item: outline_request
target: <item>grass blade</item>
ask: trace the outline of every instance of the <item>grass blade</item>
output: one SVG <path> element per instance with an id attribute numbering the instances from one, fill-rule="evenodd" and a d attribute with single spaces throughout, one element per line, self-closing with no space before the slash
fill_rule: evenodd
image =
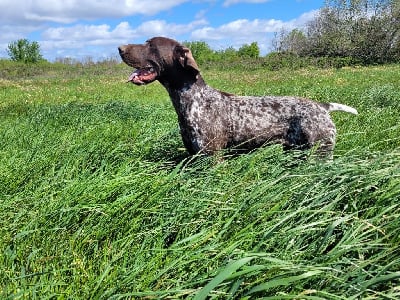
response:
<path id="1" fill-rule="evenodd" d="M 314 271 L 309 271 L 299 275 L 287 277 L 283 277 L 276 279 L 271 280 L 267 282 L 256 286 L 250 290 L 248 294 L 252 294 L 263 291 L 266 291 L 272 288 L 274 288 L 280 286 L 287 286 L 295 282 L 315 276 L 322 273 L 322 271 L 320 270 L 312 270 Z"/>
<path id="2" fill-rule="evenodd" d="M 247 257 L 234 261 L 228 264 L 225 268 L 220 271 L 216 277 L 215 277 L 204 287 L 199 292 L 194 298 L 194 300 L 201 300 L 206 299 L 211 291 L 221 283 L 228 278 L 237 270 L 247 263 L 251 261 L 254 257 Z"/>

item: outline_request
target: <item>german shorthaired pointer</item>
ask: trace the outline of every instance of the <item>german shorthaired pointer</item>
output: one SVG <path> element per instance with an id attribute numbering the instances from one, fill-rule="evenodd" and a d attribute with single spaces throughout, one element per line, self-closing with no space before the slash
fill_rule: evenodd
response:
<path id="1" fill-rule="evenodd" d="M 355 109 L 345 105 L 334 103 L 319 103 L 303 98 L 283 96 L 265 96 L 261 97 L 245 96 L 237 96 L 214 89 L 205 83 L 190 50 L 172 39 L 161 37 L 155 37 L 142 44 L 132 44 L 120 46 L 119 51 L 121 57 L 124 62 L 135 69 L 128 81 L 140 86 L 157 80 L 165 87 L 169 94 L 177 114 L 183 141 L 186 148 L 190 154 L 201 153 L 212 154 L 222 149 L 233 147 L 237 150 L 249 150 L 270 143 L 281 143 L 285 149 L 306 149 L 315 146 L 320 154 L 331 155 L 335 142 L 336 128 L 329 115 L 330 111 L 342 111 L 357 114 Z"/>

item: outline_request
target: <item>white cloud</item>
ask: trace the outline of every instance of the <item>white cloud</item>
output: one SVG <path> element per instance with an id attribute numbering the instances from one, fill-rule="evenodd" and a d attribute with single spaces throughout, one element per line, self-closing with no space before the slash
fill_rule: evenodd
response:
<path id="1" fill-rule="evenodd" d="M 84 41 L 85 38 L 89 39 L 89 44 L 110 44 L 115 37 L 129 36 L 133 29 L 125 27 L 122 23 L 113 30 L 110 29 L 108 25 L 92 26 L 79 25 L 67 28 L 58 27 L 52 28 L 48 28 L 54 23 L 68 24 L 83 20 L 89 21 L 104 18 L 119 18 L 136 15 L 143 15 L 150 16 L 169 9 L 189 1 L 190 0 L 154 0 L 150 2 L 141 0 L 65 0 L 61 1 L 47 0 L 32 0 L 23 2 L 12 0 L 0 0 L 0 31 L 3 33 L 0 36 L 0 57 L 6 56 L 5 48 L 9 42 L 15 40 L 29 36 L 33 32 L 37 32 L 44 30 L 43 37 L 45 37 L 45 41 L 39 41 L 43 49 L 53 49 L 62 44 L 69 48 L 78 47 L 83 44 L 75 41 Z M 144 26 L 141 31 L 146 31 Z M 53 43 L 57 40 L 57 45 Z"/>
<path id="2" fill-rule="evenodd" d="M 181 4 L 190 0 L 156 0 L 151 2 L 132 0 L 66 0 L 62 1 L 44 0 L 33 0 L 27 1 L 22 5 L 14 0 L 0 0 L 0 29 L 3 33 L 0 37 L 0 56 L 6 56 L 5 49 L 10 41 L 26 37 L 32 34 L 39 42 L 45 58 L 52 60 L 57 57 L 64 56 L 78 57 L 86 56 L 99 57 L 103 55 L 117 55 L 116 47 L 120 44 L 136 42 L 141 42 L 153 36 L 166 36 L 180 40 L 200 40 L 205 41 L 216 50 L 224 49 L 230 46 L 239 47 L 246 43 L 257 41 L 263 53 L 267 52 L 273 33 L 283 29 L 288 30 L 300 27 L 315 16 L 316 11 L 312 11 L 292 20 L 285 22 L 281 20 L 269 19 L 240 19 L 232 21 L 217 27 L 210 26 L 206 19 L 207 9 L 201 9 L 194 17 L 194 21 L 187 23 L 169 22 L 161 18 L 148 20 L 148 15 L 155 14 Z M 131 16 L 136 15 L 146 15 L 142 23 L 134 26 L 130 23 L 121 21 L 118 25 L 109 25 L 105 20 L 103 24 L 90 24 L 90 20 L 98 20 Z M 222 3 L 227 6 L 242 2 L 262 3 L 270 0 L 226 0 Z M 215 0 L 196 0 L 206 2 Z M 87 24 L 83 24 L 80 20 L 85 20 Z"/>
<path id="3" fill-rule="evenodd" d="M 116 0 L 112 1 L 106 0 L 65 0 L 61 1 L 47 0 L 35 0 L 27 1 L 22 5 L 19 1 L 11 0 L 2 0 L 0 3 L 0 15 L 1 23 L 20 24 L 26 24 L 31 23 L 36 24 L 46 22 L 69 23 L 79 20 L 90 20 L 107 17 L 113 17 L 114 18 L 134 15 L 136 14 L 153 15 L 179 5 L 190 0 L 154 0 L 150 2 L 141 0 Z"/>
<path id="4" fill-rule="evenodd" d="M 307 12 L 302 14 L 302 15 L 297 18 L 292 20 L 289 22 L 288 23 L 291 27 L 290 29 L 298 28 L 302 28 L 303 27 L 309 22 L 315 18 L 319 12 L 319 10 L 314 10 Z"/>
<path id="5" fill-rule="evenodd" d="M 145 36 L 149 37 L 154 36 L 167 36 L 176 37 L 180 35 L 192 32 L 194 29 L 207 24 L 208 22 L 204 19 L 199 19 L 187 24 L 182 24 L 168 23 L 163 20 L 155 20 L 146 22 L 140 25 L 135 31 L 140 36 Z"/>
<path id="6" fill-rule="evenodd" d="M 300 17 L 286 22 L 280 20 L 270 19 L 253 19 L 255 20 L 242 19 L 236 20 L 218 27 L 205 27 L 192 31 L 192 38 L 202 40 L 204 39 L 217 40 L 225 38 L 230 38 L 234 39 L 247 36 L 254 37 L 261 35 L 280 31 L 281 29 L 290 30 L 304 26 L 309 21 L 313 19 L 317 12 L 318 11 L 314 10 L 301 15 Z"/>
<path id="7" fill-rule="evenodd" d="M 188 24 L 183 24 L 169 23 L 164 20 L 155 20 L 147 21 L 135 28 L 131 27 L 128 22 L 122 22 L 113 29 L 108 24 L 96 25 L 77 25 L 69 27 L 61 27 L 49 28 L 43 31 L 42 35 L 42 39 L 56 43 L 60 41 L 71 42 L 82 42 L 87 45 L 99 40 L 104 40 L 104 44 L 112 44 L 114 40 L 119 40 L 123 41 L 129 39 L 131 40 L 140 37 L 148 38 L 148 37 L 161 35 L 168 36 L 180 36 L 178 35 L 189 33 L 197 27 L 207 24 L 208 23 L 204 20 L 196 20 Z"/>
<path id="8" fill-rule="evenodd" d="M 100 52 L 108 51 L 108 53 L 117 54 L 116 47 L 121 44 L 131 43 L 138 39 L 145 40 L 153 36 L 166 36 L 178 39 L 182 35 L 189 34 L 198 27 L 206 25 L 207 21 L 203 19 L 199 19 L 187 24 L 183 24 L 169 23 L 164 20 L 153 20 L 145 22 L 136 27 L 132 27 L 128 22 L 122 22 L 113 28 L 107 24 L 97 25 L 84 25 L 80 24 L 73 26 L 49 28 L 43 31 L 42 36 L 43 41 L 39 42 L 46 57 L 56 58 L 56 55 L 65 54 L 67 49 L 82 49 L 82 53 L 86 50 L 86 56 L 97 56 Z"/>
<path id="9" fill-rule="evenodd" d="M 277 20 L 272 19 L 268 20 L 264 20 L 256 19 L 255 20 L 239 19 L 226 24 L 220 26 L 216 28 L 210 27 L 206 27 L 193 31 L 192 36 L 193 39 L 207 40 L 208 39 L 213 40 L 217 40 L 229 38 L 236 39 L 240 38 L 244 38 L 249 35 L 253 37 L 269 33 L 278 31 L 284 26 L 284 22 Z"/>
<path id="10" fill-rule="evenodd" d="M 248 44 L 252 42 L 257 42 L 263 54 L 270 50 L 271 42 L 274 33 L 283 30 L 289 31 L 295 28 L 303 28 L 308 21 L 312 20 L 317 12 L 317 9 L 306 13 L 293 20 L 286 21 L 271 19 L 256 19 L 252 20 L 244 19 L 239 19 L 217 27 L 206 26 L 193 31 L 191 37 L 192 40 L 201 40 L 207 42 L 211 46 L 217 49 L 224 49 L 230 46 L 237 48 L 244 44 Z"/>

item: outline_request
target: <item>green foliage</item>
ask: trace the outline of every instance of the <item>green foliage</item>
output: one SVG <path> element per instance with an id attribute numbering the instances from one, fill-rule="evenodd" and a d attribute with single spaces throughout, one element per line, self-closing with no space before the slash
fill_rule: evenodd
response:
<path id="1" fill-rule="evenodd" d="M 183 44 L 190 49 L 194 57 L 198 63 L 203 63 L 206 61 L 215 60 L 215 51 L 211 49 L 209 45 L 206 42 L 202 41 L 196 41 L 192 42 L 184 42 Z"/>
<path id="2" fill-rule="evenodd" d="M 257 42 L 254 42 L 250 44 L 251 45 L 246 44 L 240 47 L 238 51 L 238 55 L 241 57 L 255 58 L 259 57 L 260 53 L 260 51 Z"/>
<path id="3" fill-rule="evenodd" d="M 379 64 L 399 61 L 400 33 L 400 6 L 398 1 L 383 1 L 357 0 L 351 1 L 333 0 L 326 2 L 325 6 L 313 20 L 308 23 L 303 33 L 296 29 L 289 33 L 282 32 L 275 37 L 274 46 L 276 51 L 289 51 L 302 56 L 350 58 L 366 64 Z"/>
<path id="4" fill-rule="evenodd" d="M 38 42 L 35 41 L 31 42 L 26 39 L 19 39 L 19 40 L 12 42 L 8 45 L 7 53 L 13 61 L 28 63 L 36 63 L 43 60 Z"/>
<path id="5" fill-rule="evenodd" d="M 273 44 L 275 51 L 283 52 L 288 51 L 302 56 L 329 57 L 351 58 L 365 64 L 374 64 L 379 63 L 394 62 L 399 60 L 400 9 L 397 1 L 335 1 L 326 1 L 325 6 L 315 18 L 308 24 L 304 33 L 296 29 L 289 33 L 283 32 L 277 33 Z"/>
<path id="6" fill-rule="evenodd" d="M 264 66 L 267 70 L 274 71 L 284 69 L 290 69 L 295 70 L 306 66 L 311 64 L 307 60 L 291 52 L 272 52 L 267 55 L 263 63 L 263 68 Z"/>
<path id="7" fill-rule="evenodd" d="M 382 109 L 389 107 L 391 107 L 396 110 L 396 109 L 400 109 L 400 93 L 399 89 L 392 84 L 385 84 L 373 86 L 365 91 L 361 99 L 364 104 L 371 103 L 377 108 Z"/>
<path id="8" fill-rule="evenodd" d="M 307 44 L 307 38 L 305 34 L 301 30 L 297 29 L 294 29 L 288 33 L 283 30 L 279 33 L 275 33 L 275 36 L 273 42 L 273 47 L 275 52 L 279 52 L 284 53 L 289 52 L 298 55 L 304 55 L 306 50 L 305 47 Z"/>
<path id="9" fill-rule="evenodd" d="M 237 60 L 237 61 L 241 58 L 258 58 L 260 55 L 260 50 L 256 42 L 251 43 L 250 45 L 246 44 L 239 48 L 239 50 L 235 50 L 232 46 L 220 51 L 216 51 L 212 49 L 206 42 L 202 41 L 195 41 L 193 42 L 184 42 L 183 44 L 190 49 L 193 55 L 197 62 L 201 64 L 205 64 L 209 62 L 213 62 L 233 61 Z"/>
<path id="10" fill-rule="evenodd" d="M 220 56 L 221 60 L 227 60 L 229 61 L 234 60 L 238 58 L 238 51 L 232 47 L 229 47 L 223 50 L 218 52 L 219 56 Z"/>
<path id="11" fill-rule="evenodd" d="M 20 68 L 22 64 L 1 61 L 0 98 L 0 298 L 5 299 L 230 299 L 399 299 L 400 259 L 398 252 L 400 245 L 400 127 L 399 106 L 400 65 L 331 69 L 302 68 L 298 70 L 284 69 L 272 73 L 259 65 L 249 71 L 247 62 L 233 71 L 218 66 L 203 72 L 204 79 L 216 88 L 243 95 L 295 95 L 325 102 L 340 102 L 356 107 L 360 114 L 356 116 L 340 113 L 332 114 L 339 131 L 334 161 L 315 161 L 310 150 L 302 159 L 297 152 L 285 152 L 278 146 L 269 146 L 238 157 L 217 161 L 209 157 L 188 157 L 183 149 L 175 112 L 165 90 L 158 84 L 139 87 L 124 83 L 131 69 L 123 64 L 84 65 L 39 64 L 41 71 L 34 74 L 35 65 L 26 65 L 29 75 L 12 73 L 12 67 Z"/>

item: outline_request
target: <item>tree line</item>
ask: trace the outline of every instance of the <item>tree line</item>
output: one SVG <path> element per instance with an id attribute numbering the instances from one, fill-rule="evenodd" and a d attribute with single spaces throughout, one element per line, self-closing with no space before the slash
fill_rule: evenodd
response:
<path id="1" fill-rule="evenodd" d="M 338 66 L 354 64 L 378 64 L 396 62 L 400 62 L 400 0 L 326 0 L 324 6 L 314 18 L 306 24 L 305 28 L 288 31 L 282 30 L 275 34 L 272 44 L 273 52 L 268 54 L 266 63 L 274 63 L 283 64 L 289 60 L 292 65 L 295 59 L 298 65 L 312 61 L 323 62 L 332 59 Z M 257 42 L 244 45 L 237 50 L 232 47 L 218 51 L 213 50 L 206 42 L 200 41 L 184 42 L 185 46 L 189 47 L 197 61 L 201 64 L 209 62 L 216 62 L 224 60 L 233 61 L 246 58 L 252 59 L 260 57 L 260 50 Z M 22 39 L 9 44 L 7 51 L 12 60 L 27 62 L 37 62 L 43 60 L 38 43 Z"/>
<path id="2" fill-rule="evenodd" d="M 272 42 L 272 52 L 267 55 L 264 63 L 274 68 L 279 68 L 280 65 L 301 66 L 309 64 L 315 64 L 321 66 L 338 66 L 360 64 L 367 65 L 400 62 L 400 0 L 327 0 L 316 16 L 301 29 L 297 28 L 290 31 L 282 30 L 276 33 Z M 231 47 L 221 51 L 214 51 L 204 42 L 188 42 L 186 46 L 191 47 L 194 56 L 202 62 L 249 57 L 253 58 L 259 56 L 260 51 L 256 42 L 249 45 L 243 45 L 238 51 Z"/>
<path id="3" fill-rule="evenodd" d="M 274 51 L 281 53 L 292 53 L 302 57 L 308 56 L 313 57 L 329 57 L 348 58 L 356 63 L 369 64 L 380 64 L 400 61 L 400 0 L 331 0 L 325 2 L 325 6 L 319 12 L 314 19 L 307 24 L 304 30 L 295 29 L 289 32 L 282 31 L 276 34 L 273 44 Z"/>
<path id="4" fill-rule="evenodd" d="M 282 30 L 275 34 L 272 44 L 272 52 L 267 55 L 265 63 L 292 63 L 297 59 L 297 64 L 310 63 L 337 65 L 366 64 L 364 65 L 400 62 L 400 0 L 326 0 L 324 6 L 314 18 L 306 24 L 305 28 L 288 31 Z M 192 49 L 192 53 L 201 63 L 212 60 L 231 59 L 248 57 L 253 58 L 259 56 L 260 51 L 256 42 L 249 45 L 243 45 L 238 51 L 231 47 L 221 51 L 214 51 L 204 42 L 189 42 L 185 44 Z"/>

